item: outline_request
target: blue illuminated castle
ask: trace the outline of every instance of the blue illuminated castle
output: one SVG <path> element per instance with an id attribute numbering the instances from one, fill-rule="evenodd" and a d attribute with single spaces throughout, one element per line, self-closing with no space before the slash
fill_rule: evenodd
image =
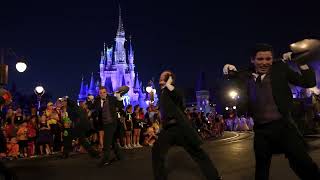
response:
<path id="1" fill-rule="evenodd" d="M 125 85 L 130 87 L 130 91 L 125 95 L 124 104 L 130 104 L 134 105 L 138 104 L 142 107 L 147 107 L 146 101 L 148 102 L 146 98 L 147 96 L 142 86 L 142 83 L 139 79 L 138 74 L 135 70 L 134 57 L 134 53 L 130 37 L 128 47 L 128 52 L 126 51 L 125 46 L 126 41 L 124 28 L 121 16 L 121 10 L 119 7 L 119 22 L 115 40 L 115 46 L 107 47 L 107 49 L 105 43 L 102 53 L 101 51 L 101 56 L 99 68 L 100 72 L 100 80 L 95 81 L 92 73 L 91 78 L 90 85 L 85 85 L 83 77 L 82 79 L 78 101 L 84 101 L 89 94 L 96 96 L 98 94 L 99 86 L 105 86 L 110 94 L 115 91 L 120 87 Z M 157 98 L 155 94 L 155 104 L 157 100 Z"/>

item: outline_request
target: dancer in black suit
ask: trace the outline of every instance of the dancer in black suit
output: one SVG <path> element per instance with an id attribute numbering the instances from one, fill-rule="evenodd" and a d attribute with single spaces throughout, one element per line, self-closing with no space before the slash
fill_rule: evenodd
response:
<path id="1" fill-rule="evenodd" d="M 296 72 L 289 68 L 288 64 L 282 61 L 273 62 L 273 50 L 272 46 L 265 44 L 258 44 L 253 50 L 251 56 L 251 61 L 254 67 L 252 70 L 240 72 L 235 74 L 235 81 L 241 91 L 240 95 L 242 100 L 239 106 L 244 111 L 249 112 L 254 119 L 254 147 L 256 162 L 255 180 L 269 180 L 269 170 L 271 162 L 272 154 L 281 152 L 285 154 L 289 161 L 290 166 L 301 179 L 313 180 L 320 179 L 320 171 L 307 152 L 303 138 L 293 122 L 291 116 L 291 110 L 293 102 L 292 95 L 289 85 L 290 84 L 306 88 L 310 88 L 316 86 L 316 80 L 314 71 L 307 65 L 305 60 L 297 61 L 297 63 L 300 73 Z M 234 65 L 225 65 L 223 73 L 228 74 L 229 70 L 237 71 Z M 286 57 L 290 60 L 290 55 Z"/>
<path id="2" fill-rule="evenodd" d="M 160 108 L 163 125 L 164 129 L 162 129 L 152 149 L 152 159 L 154 178 L 156 180 L 168 180 L 168 175 L 165 166 L 165 160 L 167 156 L 168 150 L 174 145 L 182 146 L 191 156 L 198 164 L 201 170 L 205 176 L 208 180 L 217 180 L 222 178 L 219 175 L 217 170 L 211 161 L 208 155 L 202 150 L 200 146 L 202 142 L 196 131 L 192 127 L 184 113 L 185 108 L 181 94 L 177 91 L 173 85 L 175 79 L 174 74 L 170 71 L 165 71 L 161 74 L 159 83 L 161 87 L 160 104 Z"/>

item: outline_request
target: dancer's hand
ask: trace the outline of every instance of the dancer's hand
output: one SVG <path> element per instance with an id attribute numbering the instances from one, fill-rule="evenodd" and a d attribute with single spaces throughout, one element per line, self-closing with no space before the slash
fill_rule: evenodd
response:
<path id="1" fill-rule="evenodd" d="M 170 76 L 167 81 L 165 85 L 167 87 L 169 91 L 173 91 L 175 87 L 172 85 L 173 81 L 172 77 Z"/>
<path id="2" fill-rule="evenodd" d="M 285 62 L 290 61 L 292 59 L 291 55 L 292 57 L 292 52 L 287 52 L 283 54 L 282 57 L 282 61 Z"/>

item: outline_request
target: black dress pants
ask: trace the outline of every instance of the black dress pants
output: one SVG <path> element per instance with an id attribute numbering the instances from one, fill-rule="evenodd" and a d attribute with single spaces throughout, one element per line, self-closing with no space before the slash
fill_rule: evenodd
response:
<path id="1" fill-rule="evenodd" d="M 116 142 L 116 137 L 115 137 L 117 125 L 116 123 L 112 123 L 104 125 L 104 155 L 103 160 L 106 161 L 110 161 L 111 145 L 114 150 L 116 156 L 119 160 L 123 159 L 123 155 L 118 144 Z"/>
<path id="2" fill-rule="evenodd" d="M 257 126 L 254 129 L 255 133 L 254 140 L 254 149 L 255 153 L 256 163 L 255 180 L 269 180 L 269 172 L 272 156 L 272 154 L 277 153 L 284 153 L 287 158 L 288 158 L 291 169 L 295 172 L 298 177 L 303 180 L 313 180 L 320 179 L 320 173 L 319 169 L 317 165 L 311 158 L 307 152 L 306 146 L 303 138 L 295 126 L 295 125 L 290 122 L 282 120 L 275 121 L 270 123 Z"/>
<path id="3" fill-rule="evenodd" d="M 154 177 L 154 180 L 168 180 L 168 173 L 166 167 L 166 162 L 165 160 L 167 156 L 169 149 L 174 145 L 182 146 L 190 155 L 194 161 L 198 164 L 201 170 L 205 176 L 208 180 L 216 180 L 218 177 L 218 172 L 217 170 L 211 161 L 208 155 L 201 148 L 199 144 L 198 146 L 191 142 L 194 139 L 188 138 L 191 136 L 186 136 L 184 131 L 178 126 L 173 126 L 167 129 L 163 129 L 160 133 L 157 140 L 154 145 L 152 149 L 152 161 Z"/>

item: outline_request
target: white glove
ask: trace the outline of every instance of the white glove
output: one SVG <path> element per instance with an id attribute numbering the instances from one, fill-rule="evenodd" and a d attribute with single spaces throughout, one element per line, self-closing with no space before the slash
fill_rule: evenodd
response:
<path id="1" fill-rule="evenodd" d="M 291 60 L 292 52 L 287 52 L 283 54 L 282 57 L 282 61 L 285 62 L 290 61 Z"/>
<path id="2" fill-rule="evenodd" d="M 90 95 L 87 97 L 88 101 L 93 101 L 94 100 L 94 96 L 92 95 Z"/>
<path id="3" fill-rule="evenodd" d="M 173 91 L 175 87 L 172 85 L 173 80 L 171 76 L 170 76 L 167 81 L 165 85 L 167 87 L 169 91 Z"/>
<path id="4" fill-rule="evenodd" d="M 229 73 L 229 71 L 237 71 L 236 67 L 233 65 L 229 64 L 225 64 L 223 68 L 223 73 L 224 75 L 228 75 Z"/>
<path id="5" fill-rule="evenodd" d="M 118 101 L 122 101 L 123 99 L 120 94 L 121 93 L 114 93 L 114 94 Z"/>

